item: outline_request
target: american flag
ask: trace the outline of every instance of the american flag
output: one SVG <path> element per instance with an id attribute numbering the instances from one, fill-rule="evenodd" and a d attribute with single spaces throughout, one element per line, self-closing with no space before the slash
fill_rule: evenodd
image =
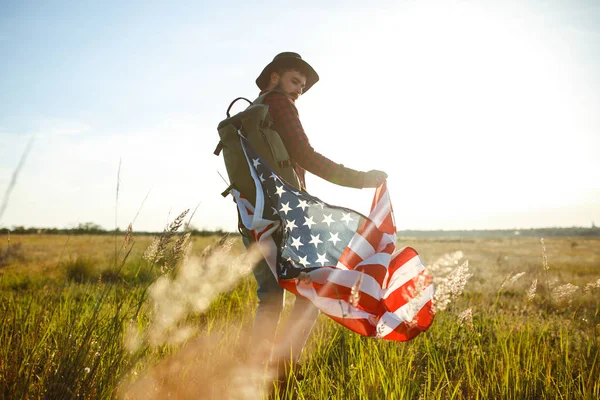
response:
<path id="1" fill-rule="evenodd" d="M 409 247 L 396 249 L 396 228 L 387 186 L 384 182 L 376 190 L 369 217 L 349 209 L 328 204 L 304 191 L 298 190 L 281 178 L 261 159 L 244 138 L 240 137 L 257 191 L 254 205 L 238 191 L 232 190 L 244 225 L 252 234 L 280 285 L 290 292 L 308 299 L 322 312 L 345 327 L 361 335 L 406 342 L 429 328 L 434 318 L 433 300 L 434 290 L 432 280 L 416 251 Z"/>

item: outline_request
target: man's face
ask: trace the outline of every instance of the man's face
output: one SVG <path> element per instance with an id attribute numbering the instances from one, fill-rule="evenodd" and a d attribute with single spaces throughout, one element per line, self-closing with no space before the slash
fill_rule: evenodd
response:
<path id="1" fill-rule="evenodd" d="M 290 101 L 293 103 L 297 100 L 302 93 L 306 83 L 306 77 L 298 71 L 292 70 L 283 72 L 280 76 L 278 73 L 273 73 L 271 78 L 272 85 L 274 89 L 278 89 L 284 92 Z"/>

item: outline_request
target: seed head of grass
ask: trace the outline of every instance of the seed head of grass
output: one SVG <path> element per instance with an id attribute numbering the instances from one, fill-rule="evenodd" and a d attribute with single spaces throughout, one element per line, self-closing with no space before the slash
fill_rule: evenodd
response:
<path id="1" fill-rule="evenodd" d="M 357 279 L 354 285 L 352 286 L 349 300 L 349 304 L 355 307 L 357 307 L 360 299 L 360 288 L 362 281 L 362 279 L 364 274 L 361 270 L 361 273 Z"/>
<path id="2" fill-rule="evenodd" d="M 427 267 L 429 271 L 434 277 L 434 282 L 436 276 L 442 276 L 446 275 L 452 271 L 464 256 L 463 251 L 455 251 L 457 252 L 447 253 L 443 255 L 437 260 L 431 264 Z"/>
<path id="3" fill-rule="evenodd" d="M 569 283 L 555 287 L 552 291 L 552 297 L 554 301 L 559 302 L 566 301 L 570 303 L 572 300 L 573 295 L 579 288 L 579 287 L 570 283 Z"/>
<path id="4" fill-rule="evenodd" d="M 543 267 L 543 268 L 545 271 L 549 270 L 548 261 L 545 245 L 544 240 L 542 237 L 540 240 L 542 248 Z"/>
<path id="5" fill-rule="evenodd" d="M 582 292 L 586 293 L 593 289 L 600 288 L 600 279 L 596 280 L 598 281 L 587 283 Z"/>
<path id="6" fill-rule="evenodd" d="M 469 269 L 468 259 L 455 269 L 453 269 L 446 277 L 437 277 L 436 290 L 434 301 L 435 310 L 440 311 L 445 310 L 450 303 L 463 292 L 465 286 L 468 280 L 473 274 L 468 273 Z M 434 275 L 434 283 L 436 282 L 436 278 Z"/>
<path id="7" fill-rule="evenodd" d="M 531 302 L 535 298 L 537 289 L 537 279 L 534 279 L 530 287 L 527 292 L 527 300 Z"/>
<path id="8" fill-rule="evenodd" d="M 130 223 L 127 229 L 124 240 L 124 246 L 125 248 L 129 246 L 131 243 L 133 238 L 132 235 L 132 224 Z"/>
<path id="9" fill-rule="evenodd" d="M 151 264 L 162 263 L 161 269 L 169 269 L 169 262 L 165 263 L 164 261 L 168 245 L 183 223 L 185 217 L 189 211 L 189 208 L 180 214 L 174 221 L 166 226 L 163 232 L 160 236 L 154 238 L 152 242 L 144 252 L 143 259 L 151 263 Z"/>
<path id="10" fill-rule="evenodd" d="M 507 276 L 505 277 L 502 283 L 499 288 L 498 293 L 502 290 L 508 285 L 514 284 L 516 281 L 526 274 L 526 272 L 522 272 L 514 274 L 512 272 Z"/>
<path id="11" fill-rule="evenodd" d="M 465 325 L 469 328 L 473 328 L 473 321 L 472 308 L 468 308 L 459 314 L 458 318 L 458 322 L 461 326 Z"/>
<path id="12" fill-rule="evenodd" d="M 234 240 L 226 240 L 214 246 L 200 257 L 191 257 L 180 266 L 174 276 L 165 275 L 160 277 L 149 289 L 149 295 L 153 310 L 149 334 L 149 341 L 151 345 L 159 345 L 172 342 L 176 336 L 176 341 L 180 342 L 193 334 L 194 330 L 180 324 L 186 317 L 192 314 L 200 314 L 208 308 L 215 297 L 234 286 L 238 281 L 251 272 L 252 268 L 262 257 L 258 246 L 253 246 L 245 253 L 238 257 L 228 254 Z"/>

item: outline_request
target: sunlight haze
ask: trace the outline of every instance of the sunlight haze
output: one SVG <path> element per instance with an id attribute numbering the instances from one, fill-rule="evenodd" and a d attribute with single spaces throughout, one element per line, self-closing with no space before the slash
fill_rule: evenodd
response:
<path id="1" fill-rule="evenodd" d="M 191 224 L 198 228 L 236 230 L 237 217 L 233 200 L 219 195 L 227 186 L 217 172 L 227 177 L 222 158 L 212 155 L 219 138 L 216 129 L 232 99 L 239 96 L 255 98 L 259 91 L 253 81 L 279 51 L 296 51 L 318 71 L 321 80 L 296 102 L 303 125 L 314 148 L 332 160 L 358 170 L 380 169 L 389 173 L 388 183 L 398 229 L 503 229 L 556 226 L 589 226 L 600 219 L 600 3 L 593 1 L 382 2 L 377 8 L 358 2 L 331 3 L 305 2 L 292 9 L 277 2 L 259 9 L 246 2 L 187 2 L 176 3 L 120 3 L 14 2 L 0 14 L 0 91 L 0 196 L 5 193 L 28 141 L 35 140 L 11 195 L 0 226 L 69 227 L 88 220 L 112 230 L 116 222 L 123 230 L 140 211 L 133 230 L 160 230 L 168 220 L 185 209 L 199 207 Z M 374 190 L 342 188 L 308 173 L 307 191 L 327 202 L 368 213 Z M 116 197 L 118 164 L 121 162 L 118 203 Z"/>

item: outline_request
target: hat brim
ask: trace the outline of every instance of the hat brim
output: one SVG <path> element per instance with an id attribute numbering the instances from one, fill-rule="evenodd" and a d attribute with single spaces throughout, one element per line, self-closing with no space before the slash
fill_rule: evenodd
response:
<path id="1" fill-rule="evenodd" d="M 306 93 L 319 79 L 317 72 L 305 61 L 299 58 L 289 57 L 276 59 L 267 65 L 256 80 L 257 86 L 262 90 L 266 89 L 269 85 L 271 73 L 281 69 L 286 69 L 288 68 L 297 70 L 306 76 L 306 83 L 302 93 Z"/>

